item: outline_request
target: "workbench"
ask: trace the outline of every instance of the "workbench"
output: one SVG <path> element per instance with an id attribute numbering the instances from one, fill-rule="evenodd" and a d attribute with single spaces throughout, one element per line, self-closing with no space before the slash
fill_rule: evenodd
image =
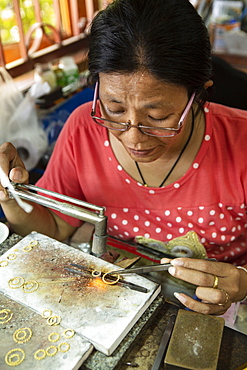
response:
<path id="1" fill-rule="evenodd" d="M 164 297 L 159 295 L 130 331 L 119 346 L 111 356 L 107 356 L 100 352 L 95 350 L 92 353 L 79 369 L 84 370 L 127 370 L 133 367 L 143 370 L 151 370 L 153 364 L 157 353 L 162 336 L 170 316 L 177 313 L 180 307 L 168 303 Z M 223 333 L 222 342 L 219 357 L 218 366 L 218 370 L 234 370 L 247 362 L 247 336 L 229 328 L 225 327 Z M 0 245 L 0 256 L 10 248 L 21 240 L 21 237 L 13 233 L 7 240 Z"/>

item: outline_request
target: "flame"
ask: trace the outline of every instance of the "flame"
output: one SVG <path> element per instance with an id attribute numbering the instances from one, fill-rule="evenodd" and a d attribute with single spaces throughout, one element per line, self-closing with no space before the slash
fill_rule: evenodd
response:
<path id="1" fill-rule="evenodd" d="M 107 284 L 104 283 L 101 278 L 96 278 L 92 279 L 92 280 L 90 284 L 93 287 L 98 288 L 103 290 L 107 289 Z"/>

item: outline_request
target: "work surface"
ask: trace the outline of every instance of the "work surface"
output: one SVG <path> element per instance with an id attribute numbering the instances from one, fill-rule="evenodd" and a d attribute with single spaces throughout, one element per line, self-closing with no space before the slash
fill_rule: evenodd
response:
<path id="1" fill-rule="evenodd" d="M 92 353 L 82 366 L 80 370 L 108 370 L 117 369 L 126 370 L 131 368 L 127 363 L 134 365 L 135 363 L 142 370 L 151 370 L 159 345 L 160 341 L 168 320 L 171 315 L 177 312 L 178 308 L 166 302 L 159 296 L 154 303 L 134 326 L 118 348 L 114 352 L 111 356 L 107 356 L 95 350 Z M 233 370 L 247 362 L 247 336 L 244 335 L 225 327 L 224 330 L 218 365 L 218 370 Z M 0 254 L 4 253 L 21 239 L 19 236 L 13 235 L 0 246 Z"/>

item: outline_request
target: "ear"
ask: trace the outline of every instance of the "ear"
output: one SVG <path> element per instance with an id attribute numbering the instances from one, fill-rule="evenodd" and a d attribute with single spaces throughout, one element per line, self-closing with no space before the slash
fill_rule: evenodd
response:
<path id="1" fill-rule="evenodd" d="M 208 80 L 204 85 L 204 88 L 205 90 L 208 89 L 208 88 L 213 86 L 213 81 L 212 80 Z"/>

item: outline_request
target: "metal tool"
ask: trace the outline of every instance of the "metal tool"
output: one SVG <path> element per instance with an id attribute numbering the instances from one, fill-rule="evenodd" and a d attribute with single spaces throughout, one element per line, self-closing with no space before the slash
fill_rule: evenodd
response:
<path id="1" fill-rule="evenodd" d="M 74 267 L 77 269 L 68 268 L 70 267 L 65 267 L 65 271 L 66 270 L 74 274 L 77 274 L 81 276 L 93 278 L 100 278 L 106 273 L 88 268 L 85 266 L 74 263 L 71 263 L 70 266 Z M 117 283 L 119 285 L 121 285 L 129 288 L 133 290 L 145 293 L 149 292 L 148 291 L 148 289 L 144 287 L 138 285 L 127 281 L 122 279 L 119 279 Z M 109 274 L 107 274 L 107 279 L 111 280 L 115 280 L 116 279 Z M 118 270 L 116 270 L 116 273 L 118 273 Z M 92 273 L 95 272 L 95 274 Z"/>
<path id="2" fill-rule="evenodd" d="M 104 207 L 100 207 L 74 198 L 51 191 L 29 184 L 28 185 L 12 183 L 13 187 L 6 187 L 10 197 L 17 195 L 21 198 L 44 206 L 58 211 L 62 213 L 95 225 L 95 229 L 93 237 L 92 248 L 92 253 L 97 256 L 99 256 L 106 252 L 107 234 L 106 235 L 107 225 L 107 217 L 104 213 L 105 211 Z M 48 198 L 36 192 L 51 196 L 57 199 Z M 64 201 L 63 203 L 56 198 Z"/>
<path id="3" fill-rule="evenodd" d="M 109 275 L 120 274 L 120 275 L 124 274 L 139 273 L 139 274 L 141 273 L 156 272 L 169 270 L 167 269 L 173 265 L 169 263 L 166 264 L 149 265 L 137 267 L 126 269 L 122 269 L 114 271 L 111 271 L 107 274 Z"/>
<path id="4" fill-rule="evenodd" d="M 167 347 L 172 333 L 176 318 L 176 315 L 171 315 L 162 337 L 158 351 L 156 356 L 155 361 L 153 365 L 151 370 L 160 370 L 161 366 L 163 363 Z"/>

